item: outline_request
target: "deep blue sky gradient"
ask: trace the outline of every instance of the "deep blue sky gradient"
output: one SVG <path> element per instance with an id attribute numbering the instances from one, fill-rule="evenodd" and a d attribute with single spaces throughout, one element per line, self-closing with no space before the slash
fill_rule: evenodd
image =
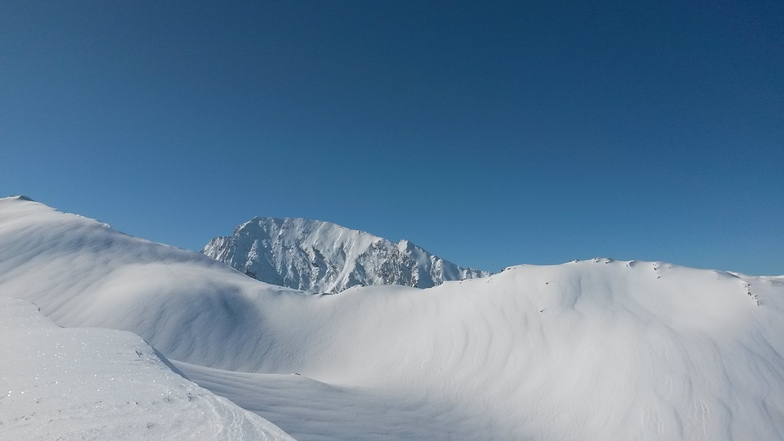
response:
<path id="1" fill-rule="evenodd" d="M 402 1 L 257 2 L 135 1 L 47 2 L 14 0 L 0 3 L 0 194 L 24 194 L 59 209 L 100 219 L 129 234 L 194 250 L 253 216 L 306 217 L 335 222 L 395 240 L 405 238 L 456 263 L 494 271 L 519 263 L 546 264 L 602 256 L 624 259 L 663 260 L 684 265 L 763 274 L 784 274 L 784 7 L 783 1 L 652 2 L 436 2 Z"/>

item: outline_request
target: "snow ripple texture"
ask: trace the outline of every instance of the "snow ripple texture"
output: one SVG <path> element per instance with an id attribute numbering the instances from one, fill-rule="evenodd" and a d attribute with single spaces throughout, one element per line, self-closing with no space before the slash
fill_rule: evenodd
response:
<path id="1" fill-rule="evenodd" d="M 473 269 L 461 267 L 435 256 L 406 240 L 396 243 L 361 231 L 349 229 L 332 223 L 298 218 L 277 219 L 257 217 L 237 227 L 233 236 L 213 238 L 204 248 L 202 252 L 260 281 L 314 293 L 337 293 L 354 286 L 381 285 L 402 285 L 423 288 L 433 287 L 446 281 L 485 277 L 491 273 Z"/>
<path id="2" fill-rule="evenodd" d="M 686 268 L 664 263 L 596 259 L 551 266 L 517 266 L 490 277 L 450 282 L 425 290 L 401 286 L 352 287 L 337 295 L 315 296 L 253 280 L 205 256 L 123 235 L 93 220 L 61 213 L 31 201 L 0 199 L 0 295 L 27 299 L 61 326 L 76 327 L 97 326 L 132 331 L 145 339 L 199 384 L 257 413 L 298 439 L 491 439 L 584 440 L 633 439 L 701 440 L 784 439 L 784 277 L 764 277 Z"/>

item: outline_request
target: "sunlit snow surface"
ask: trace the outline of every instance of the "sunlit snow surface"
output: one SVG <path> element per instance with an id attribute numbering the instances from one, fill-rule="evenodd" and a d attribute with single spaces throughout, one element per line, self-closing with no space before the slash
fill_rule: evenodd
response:
<path id="1" fill-rule="evenodd" d="M 213 394 L 178 375 L 165 365 L 150 346 L 132 333 L 102 329 L 65 329 L 57 326 L 40 314 L 35 306 L 22 300 L 0 297 L 0 412 L 0 439 L 9 440 L 99 439 L 106 440 L 190 439 L 209 440 L 282 440 L 291 439 L 269 422 Z"/>
<path id="2" fill-rule="evenodd" d="M 784 439 L 784 277 L 754 277 L 647 262 L 623 262 L 600 259 L 544 267 L 520 266 L 488 278 L 451 282 L 426 290 L 401 287 L 353 288 L 334 296 L 314 296 L 256 282 L 204 256 L 120 234 L 95 221 L 58 212 L 35 202 L 0 199 L 0 295 L 26 299 L 63 327 L 104 327 L 131 331 L 143 337 L 197 383 L 266 418 L 298 439 L 706 439 Z M 0 409 L 5 420 L 7 397 L 1 398 Z"/>

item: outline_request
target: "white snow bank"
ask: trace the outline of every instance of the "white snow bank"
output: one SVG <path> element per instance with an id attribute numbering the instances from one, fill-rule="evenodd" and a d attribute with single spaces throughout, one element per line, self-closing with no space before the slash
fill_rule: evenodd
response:
<path id="1" fill-rule="evenodd" d="M 302 294 L 285 288 L 267 285 L 253 280 L 204 255 L 136 238 L 120 233 L 97 221 L 76 215 L 61 213 L 40 203 L 12 198 L 0 198 L 0 295 L 22 298 L 36 304 L 47 317 L 66 327 L 104 327 L 135 332 L 170 358 L 232 368 L 238 365 L 236 350 L 244 345 L 260 321 L 257 309 L 259 299 L 280 297 L 281 292 Z"/>
<path id="2" fill-rule="evenodd" d="M 41 315 L 35 306 L 25 301 L 0 297 L 0 421 L 0 439 L 17 440 L 63 439 L 126 440 L 170 439 L 229 440 L 286 440 L 291 438 L 273 424 L 198 386 L 175 373 L 155 354 L 154 350 L 137 336 L 127 332 L 98 329 L 62 329 Z"/>
<path id="3" fill-rule="evenodd" d="M 177 366 L 215 391 L 264 416 L 294 436 L 303 439 L 385 439 L 395 438 L 462 439 L 707 439 L 784 439 L 784 278 L 745 276 L 651 262 L 624 262 L 601 259 L 550 266 L 517 266 L 489 278 L 452 282 L 427 290 L 399 287 L 352 288 L 338 295 L 317 297 L 257 282 L 200 255 L 123 235 L 89 219 L 59 213 L 35 202 L 0 199 L 0 295 L 22 296 L 38 305 L 44 313 L 65 326 L 101 326 L 134 331 L 171 359 L 189 363 Z"/>

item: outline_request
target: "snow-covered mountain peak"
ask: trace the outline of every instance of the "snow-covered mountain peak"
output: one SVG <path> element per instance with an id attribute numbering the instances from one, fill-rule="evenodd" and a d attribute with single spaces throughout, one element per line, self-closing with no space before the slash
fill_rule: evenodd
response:
<path id="1" fill-rule="evenodd" d="M 335 293 L 357 285 L 395 284 L 426 288 L 441 284 L 445 281 L 487 276 L 487 272 L 461 267 L 435 256 L 406 240 L 395 243 L 363 231 L 351 229 L 329 222 L 299 218 L 280 218 L 256 217 L 236 227 L 233 236 L 215 238 L 206 245 L 202 252 L 258 280 L 315 293 Z"/>
<path id="2" fill-rule="evenodd" d="M 405 286 L 355 287 L 337 296 L 314 296 L 250 279 L 207 256 L 121 234 L 94 220 L 58 212 L 42 204 L 0 198 L 0 296 L 26 300 L 0 305 L 0 439 L 74 438 L 95 422 L 106 436 L 89 431 L 89 439 L 207 439 L 195 430 L 224 429 L 214 439 L 241 439 L 233 429 L 268 432 L 269 426 L 213 398 L 165 369 L 158 351 L 191 380 L 260 415 L 298 439 L 429 439 L 437 440 L 518 439 L 554 440 L 571 439 L 763 440 L 784 438 L 784 277 L 759 277 L 687 268 L 662 262 L 593 259 L 548 266 L 520 265 L 490 277 L 445 283 L 424 293 Z M 38 323 L 34 305 L 50 320 L 67 329 Z M 142 337 L 100 331 L 96 328 L 130 331 Z M 128 427 L 140 429 L 126 437 Z"/>

